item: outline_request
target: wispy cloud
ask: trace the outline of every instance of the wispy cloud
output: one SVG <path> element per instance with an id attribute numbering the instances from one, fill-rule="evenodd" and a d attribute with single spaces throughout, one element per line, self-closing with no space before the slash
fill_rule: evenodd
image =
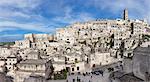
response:
<path id="1" fill-rule="evenodd" d="M 129 11 L 129 16 L 132 18 L 144 19 L 145 18 L 149 20 L 150 23 L 150 17 L 149 19 L 150 13 L 150 4 L 149 6 L 150 0 L 114 0 L 116 1 L 108 0 L 90 0 L 88 1 L 87 1 L 86 5 L 95 7 L 95 8 L 108 11 L 112 12 L 113 14 L 120 13 L 123 9 L 127 8 Z"/>
<path id="2" fill-rule="evenodd" d="M 0 2 L 0 6 L 3 7 L 9 6 L 19 8 L 27 8 L 31 9 L 35 8 L 39 5 L 41 0 L 1 0 Z"/>
<path id="3" fill-rule="evenodd" d="M 150 23 L 150 4 L 149 6 L 150 0 L 114 0 L 116 1 L 108 0 L 89 0 L 85 1 L 81 0 L 0 0 L 0 34 L 3 34 L 4 31 L 16 30 L 17 31 L 18 29 L 27 30 L 35 32 L 35 31 L 40 32 L 46 32 L 44 33 L 54 32 L 56 27 L 62 27 L 66 25 L 71 24 L 75 22 L 87 21 L 92 20 L 100 16 L 94 13 L 102 13 L 101 15 L 106 14 L 101 12 L 105 11 L 103 12 L 109 11 L 109 14 L 115 15 L 119 15 L 120 16 L 123 9 L 126 8 L 129 10 L 129 17 L 132 18 L 144 19 L 145 18 L 149 20 Z M 1 37 L 3 36 L 0 36 L 0 41 L 1 40 L 5 38 L 8 40 L 12 38 L 3 37 L 2 39 Z M 7 32 L 5 32 L 6 34 L 4 35 L 14 35 L 12 34 L 7 34 Z M 81 3 L 85 2 L 84 3 L 84 4 Z"/>
<path id="4" fill-rule="evenodd" d="M 15 30 L 19 29 L 35 31 L 42 32 L 47 32 L 45 33 L 52 32 L 53 29 L 50 28 L 52 28 L 48 23 L 47 25 L 43 19 L 42 19 L 43 17 L 38 14 L 36 14 L 31 10 L 35 10 L 40 5 L 42 0 L 1 0 L 0 3 L 0 12 L 3 12 L 1 13 L 0 14 L 0 32 L 6 31 L 9 30 Z M 42 20 L 42 22 L 38 22 L 38 20 Z"/>
<path id="5" fill-rule="evenodd" d="M 18 11 L 9 10 L 5 9 L 0 9 L 0 12 L 4 12 L 2 13 L 0 13 L 0 17 L 2 17 L 9 18 L 9 19 L 13 17 L 19 17 L 26 18 L 30 18 L 31 16 L 25 13 Z"/>
<path id="6" fill-rule="evenodd" d="M 90 13 L 84 12 L 73 12 L 73 9 L 70 7 L 66 7 L 64 12 L 64 16 L 60 16 L 53 18 L 53 21 L 62 23 L 71 24 L 77 22 L 84 22 L 89 20 L 93 20 L 94 18 Z"/>
<path id="7" fill-rule="evenodd" d="M 14 28 L 4 27 L 0 27 L 0 32 L 2 32 L 8 30 L 17 30 Z M 1 34 L 1 36 L 2 36 L 2 35 Z"/>
<path id="8" fill-rule="evenodd" d="M 6 21 L 2 21 L 4 22 L 0 22 L 0 29 L 4 27 L 9 27 L 21 29 L 28 30 L 30 30 L 42 32 L 51 32 L 51 29 L 48 27 L 42 24 L 28 23 L 21 23 Z M 6 30 L 7 30 L 7 29 L 6 28 Z"/>
<path id="9" fill-rule="evenodd" d="M 42 32 L 50 32 L 55 31 L 56 26 L 57 27 L 60 27 L 60 23 L 70 24 L 79 21 L 85 21 L 93 19 L 92 15 L 90 13 L 84 12 L 74 12 L 73 10 L 73 6 L 71 6 L 65 3 L 65 1 L 60 1 L 58 0 L 50 2 L 49 0 L 45 0 L 45 2 L 42 2 L 42 0 L 14 0 L 10 1 L 2 0 L 0 3 L 0 11 L 4 13 L 2 13 L 1 12 L 0 17 L 11 19 L 13 20 L 9 21 L 11 20 L 1 20 L 0 18 L 0 31 L 3 31 L 11 29 L 19 29 L 30 30 Z M 42 4 L 49 8 L 47 9 L 46 7 L 45 11 L 41 11 L 41 10 L 38 12 L 42 12 L 42 13 L 46 11 L 49 12 L 48 14 L 52 13 L 57 15 L 50 19 L 38 13 L 34 13 L 33 11 L 29 11 L 31 10 L 38 9 Z M 17 17 L 21 17 L 21 20 L 14 20 L 14 18 L 19 18 Z M 25 20 L 25 19 L 29 20 L 26 22 L 21 22 Z M 10 27 L 6 29 L 6 28 L 4 30 L 4 26 L 5 27 Z M 10 6 L 13 8 L 7 7 L 5 6 Z M 3 6 L 7 9 L 2 9 L 3 7 Z M 17 10 L 16 9 L 17 8 L 19 8 L 19 11 Z M 15 7 L 15 12 L 14 10 L 13 12 L 14 9 Z M 45 7 L 45 6 L 43 7 L 44 9 Z M 28 12 L 23 12 L 26 11 Z"/>
<path id="10" fill-rule="evenodd" d="M 3 34 L 5 35 L 1 35 L 0 40 L 0 42 L 13 42 L 17 40 L 21 40 L 23 37 L 23 35 L 19 34 L 12 34 L 14 35 L 7 34 Z"/>

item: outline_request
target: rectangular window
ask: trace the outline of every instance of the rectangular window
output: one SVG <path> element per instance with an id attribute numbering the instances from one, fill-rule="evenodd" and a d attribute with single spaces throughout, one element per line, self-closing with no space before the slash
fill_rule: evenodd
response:
<path id="1" fill-rule="evenodd" d="M 79 67 L 77 67 L 77 70 L 79 70 Z"/>
<path id="2" fill-rule="evenodd" d="M 74 71 L 74 68 L 72 68 L 72 71 Z"/>
<path id="3" fill-rule="evenodd" d="M 75 79 L 73 79 L 73 82 L 75 82 Z"/>
<path id="4" fill-rule="evenodd" d="M 26 68 L 26 66 L 23 67 Z"/>
<path id="5" fill-rule="evenodd" d="M 81 81 L 78 77 L 77 82 L 81 82 Z M 89 82 L 90 82 L 90 81 L 89 80 Z"/>

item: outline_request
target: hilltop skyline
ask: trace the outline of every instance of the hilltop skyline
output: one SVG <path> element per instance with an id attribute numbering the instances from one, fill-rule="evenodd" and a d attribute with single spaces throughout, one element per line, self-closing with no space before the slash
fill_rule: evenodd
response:
<path id="1" fill-rule="evenodd" d="M 149 62 L 150 56 L 150 26 L 149 11 L 150 7 L 149 5 L 150 1 L 146 0 L 145 1 L 135 0 L 115 0 L 114 2 L 111 0 L 45 0 L 0 0 L 0 63 L 0 82 L 8 81 L 15 82 L 79 82 L 146 82 L 150 82 L 150 60 Z"/>
<path id="2" fill-rule="evenodd" d="M 104 0 L 106 1 L 100 0 L 88 0 L 85 2 L 82 0 L 55 0 L 10 0 L 12 1 L 1 0 L 0 3 L 0 36 L 0 42 L 5 42 L 18 40 L 23 39 L 23 34 L 30 33 L 53 33 L 55 32 L 55 28 L 59 28 L 77 22 L 83 22 L 91 20 L 102 19 L 113 19 L 122 18 L 122 15 L 123 9 L 127 8 L 129 11 L 129 18 L 134 19 L 146 19 L 150 21 L 149 17 L 150 13 L 149 11 L 150 7 L 148 3 L 150 2 L 149 0 L 143 0 L 145 1 L 139 0 L 127 0 L 125 1 L 117 0 L 113 2 L 110 0 Z"/>

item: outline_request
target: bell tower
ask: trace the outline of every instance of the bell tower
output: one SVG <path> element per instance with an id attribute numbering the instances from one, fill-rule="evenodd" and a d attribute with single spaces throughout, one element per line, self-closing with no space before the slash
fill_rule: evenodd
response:
<path id="1" fill-rule="evenodd" d="M 123 15 L 123 19 L 126 20 L 128 20 L 128 10 L 126 9 L 124 9 Z"/>

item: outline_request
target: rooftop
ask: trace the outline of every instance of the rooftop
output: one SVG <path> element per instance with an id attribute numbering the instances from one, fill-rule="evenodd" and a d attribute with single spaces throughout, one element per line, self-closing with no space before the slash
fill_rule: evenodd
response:
<path id="1" fill-rule="evenodd" d="M 21 61 L 20 64 L 34 64 L 38 65 L 40 64 L 44 64 L 48 61 L 47 60 L 41 59 L 36 60 L 38 59 L 29 59 L 27 60 Z"/>
<path id="2" fill-rule="evenodd" d="M 138 52 L 143 53 L 150 53 L 150 46 L 146 47 L 137 47 L 134 51 L 134 53 Z"/>

